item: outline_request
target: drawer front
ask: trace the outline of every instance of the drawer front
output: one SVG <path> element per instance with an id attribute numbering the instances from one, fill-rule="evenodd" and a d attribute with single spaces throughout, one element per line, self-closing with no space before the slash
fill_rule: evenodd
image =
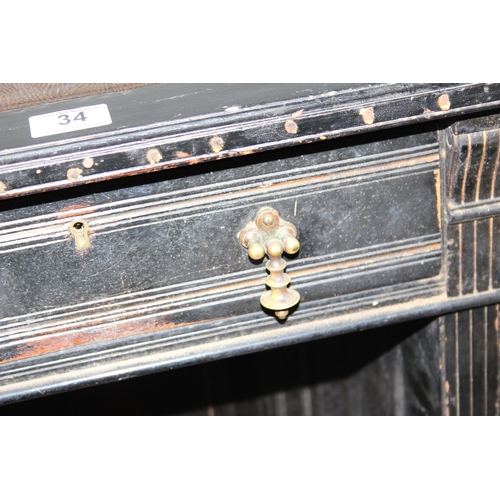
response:
<path id="1" fill-rule="evenodd" d="M 30 369 L 35 358 L 38 366 L 78 366 L 85 363 L 134 358 L 140 353 L 171 352 L 214 343 L 223 349 L 226 341 L 247 339 L 247 348 L 263 340 L 251 337 L 269 331 L 287 341 L 293 340 L 293 329 L 321 319 L 348 317 L 382 310 L 389 305 L 443 295 L 438 134 L 434 127 L 427 126 L 410 135 L 393 132 L 354 139 L 331 141 L 199 166 L 187 177 L 170 171 L 102 185 L 98 189 L 80 188 L 70 199 L 67 192 L 11 203 L 0 226 L 0 250 L 2 254 L 0 301 L 0 354 L 4 377 Z M 265 264 L 252 261 L 237 239 L 238 232 L 264 207 L 271 206 L 297 227 L 301 250 L 293 257 L 286 257 L 292 286 L 302 297 L 286 321 L 277 321 L 271 312 L 260 307 L 259 298 L 265 290 Z M 87 224 L 90 247 L 79 249 L 68 227 L 81 220 Z"/>

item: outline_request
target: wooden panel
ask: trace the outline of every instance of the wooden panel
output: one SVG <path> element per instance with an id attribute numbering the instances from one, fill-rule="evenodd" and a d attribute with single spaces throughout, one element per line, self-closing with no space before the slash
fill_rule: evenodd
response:
<path id="1" fill-rule="evenodd" d="M 444 316 L 436 320 L 414 321 L 228 359 L 156 374 L 5 406 L 0 411 L 3 415 L 34 414 L 114 414 L 243 415 L 498 415 L 499 398 L 498 305 L 494 305 Z"/>
<path id="2" fill-rule="evenodd" d="M 445 415 L 459 415 L 459 377 L 458 354 L 458 314 L 451 314 L 440 318 L 441 338 L 441 350 L 444 361 L 442 365 L 444 369 L 444 388 L 445 402 L 444 400 Z"/>
<path id="3" fill-rule="evenodd" d="M 450 296 L 465 295 L 500 288 L 500 217 L 493 217 L 450 225 L 447 231 L 448 236 L 447 255 L 448 266 L 447 277 L 447 291 Z"/>
<path id="4" fill-rule="evenodd" d="M 448 147 L 456 150 L 449 149 L 450 158 L 454 155 L 454 160 L 448 163 L 448 187 L 449 199 L 454 208 L 461 205 L 465 206 L 480 201 L 493 200 L 498 197 L 497 187 L 499 162 L 500 156 L 499 140 L 500 128 L 491 130 L 483 130 L 466 134 L 460 134 L 455 141 L 449 143 Z"/>
<path id="5" fill-rule="evenodd" d="M 475 272 L 476 262 L 476 240 L 475 221 L 462 224 L 461 232 L 461 265 L 462 289 L 461 287 L 462 294 L 469 294 L 473 293 L 475 286 L 475 282 L 476 276 Z"/>
<path id="6" fill-rule="evenodd" d="M 472 415 L 472 325 L 471 310 L 457 312 L 458 318 L 458 362 L 459 366 L 458 379 L 458 399 L 459 407 L 458 409 L 459 415 Z"/>
<path id="7" fill-rule="evenodd" d="M 483 219 L 475 222 L 475 263 L 476 290 L 480 292 L 490 289 L 491 273 L 491 259 L 490 252 L 492 251 L 492 247 L 491 243 L 492 235 L 491 235 L 493 223 L 491 219 Z"/>
<path id="8" fill-rule="evenodd" d="M 448 296 L 457 296 L 461 295 L 462 282 L 461 275 L 461 235 L 462 225 L 450 225 L 447 229 L 447 234 L 448 238 L 447 245 L 447 292 Z"/>
<path id="9" fill-rule="evenodd" d="M 450 314 L 440 319 L 444 342 L 443 348 L 445 372 L 445 413 L 449 415 L 497 415 L 499 400 L 499 373 L 498 360 L 499 354 L 498 339 L 498 304 Z"/>
<path id="10" fill-rule="evenodd" d="M 437 175 L 438 161 L 436 132 L 425 127 L 410 137 L 397 131 L 390 136 L 306 146 L 280 154 L 254 155 L 251 161 L 238 159 L 219 163 L 218 168 L 199 166 L 189 177 L 167 172 L 144 178 L 144 183 L 124 186 L 112 182 L 100 191 L 87 188 L 79 197 L 40 197 L 36 205 L 30 198 L 3 204 L 5 218 L 0 224 L 0 251 L 4 264 L 0 270 L 0 354 L 2 363 L 11 363 L 82 347 L 92 352 L 95 343 L 123 352 L 124 345 L 147 341 L 172 343 L 224 335 L 242 335 L 237 321 L 258 332 L 264 325 L 280 328 L 274 319 L 262 313 L 258 298 L 264 290 L 265 268 L 251 262 L 235 236 L 262 206 L 271 205 L 298 227 L 301 250 L 297 258 L 290 259 L 289 270 L 293 287 L 301 292 L 302 300 L 293 318 L 304 321 L 332 314 L 336 307 L 348 312 L 349 304 L 374 309 L 390 293 L 390 300 L 405 300 L 404 291 L 416 298 L 414 287 L 421 287 L 424 294 L 440 293 L 441 245 L 437 213 Z M 91 248 L 77 251 L 67 224 L 82 218 L 88 221 Z"/>
<path id="11" fill-rule="evenodd" d="M 116 93 L 106 103 L 116 103 L 110 128 L 31 141 L 26 119 L 32 111 L 4 112 L 0 175 L 0 255 L 0 398 L 27 397 L 41 388 L 53 391 L 84 383 L 136 374 L 365 328 L 383 323 L 478 306 L 498 301 L 500 277 L 498 172 L 500 153 L 500 114 L 484 111 L 500 106 L 500 85 L 388 85 L 281 87 L 230 106 L 227 99 L 245 96 L 241 86 L 194 89 L 185 95 L 161 85 L 134 91 L 134 97 L 154 94 L 145 110 L 140 99 L 129 105 Z M 339 358 L 339 380 L 311 382 L 305 357 L 292 369 L 302 373 L 301 387 L 277 385 L 270 395 L 237 405 L 226 396 L 218 400 L 209 373 L 203 375 L 210 413 L 307 414 L 436 414 L 442 402 L 449 413 L 470 414 L 493 411 L 491 368 L 497 369 L 488 347 L 494 343 L 490 310 L 480 308 L 456 313 L 455 320 L 425 325 L 360 366 L 356 376 L 348 370 L 358 362 Z M 235 235 L 265 205 L 271 205 L 299 228 L 300 254 L 288 260 L 288 272 L 302 299 L 286 322 L 277 322 L 270 312 L 261 310 L 258 299 L 265 288 L 265 269 L 250 260 Z M 67 226 L 81 217 L 89 224 L 91 248 L 77 250 Z M 279 380 L 289 368 L 276 362 L 254 376 Z M 479 110 L 485 115 L 453 124 L 428 121 Z M 329 361 L 318 357 L 317 368 Z"/>
<path id="12" fill-rule="evenodd" d="M 499 356 L 500 352 L 499 345 L 500 341 L 498 327 L 499 307 L 497 304 L 487 307 L 486 325 L 487 323 L 486 338 L 486 352 L 485 361 L 487 405 L 486 415 L 498 415 L 499 411 L 500 393 L 499 395 L 500 385 L 499 380 L 500 376 L 499 361 Z"/>
<path id="13" fill-rule="evenodd" d="M 423 320 L 355 333 L 185 368 L 25 402 L 1 407 L 3 414 L 110 414 L 253 415 L 434 415 L 440 412 L 439 334 L 436 321 Z"/>
<path id="14" fill-rule="evenodd" d="M 259 85 L 239 84 L 176 84 L 154 86 L 133 90 L 130 95 L 113 94 L 70 101 L 72 108 L 95 104 L 107 104 L 110 110 L 112 123 L 94 130 L 69 132 L 48 138 L 31 138 L 28 122 L 30 116 L 68 109 L 69 103 L 54 103 L 41 107 L 2 112 L 3 133 L 0 137 L 1 182 L 0 199 L 18 197 L 43 191 L 60 189 L 155 171 L 176 168 L 191 170 L 193 164 L 350 135 L 401 125 L 426 122 L 434 119 L 498 107 L 500 102 L 500 84 L 377 84 L 373 85 L 333 84 L 263 84 Z M 152 161 L 148 154 L 152 150 L 157 150 L 156 160 Z M 439 102 L 441 97 L 446 97 L 447 106 Z M 94 160 L 89 167 L 84 167 L 90 159 Z"/>
<path id="15" fill-rule="evenodd" d="M 487 408 L 486 404 L 487 398 L 487 383 L 486 376 L 488 367 L 486 362 L 487 352 L 487 332 L 488 328 L 487 321 L 487 308 L 472 309 L 471 314 L 471 324 L 473 325 L 472 346 L 472 372 L 471 376 L 472 384 L 472 415 L 487 415 Z"/>
<path id="16" fill-rule="evenodd" d="M 500 218 L 497 217 L 493 219 L 493 226 L 491 247 L 492 249 L 492 284 L 493 288 L 500 288 L 500 228 Z"/>

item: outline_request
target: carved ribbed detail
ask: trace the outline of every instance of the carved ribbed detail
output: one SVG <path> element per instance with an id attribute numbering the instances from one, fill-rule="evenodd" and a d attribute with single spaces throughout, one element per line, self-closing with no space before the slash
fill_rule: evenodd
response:
<path id="1" fill-rule="evenodd" d="M 487 219 L 481 219 L 448 226 L 448 243 L 447 247 L 448 257 L 448 296 L 455 296 L 471 294 L 500 288 L 500 217 L 494 217 Z"/>
<path id="2" fill-rule="evenodd" d="M 476 220 L 500 215 L 500 175 L 498 171 L 500 163 L 500 129 L 491 129 L 454 135 L 451 128 L 444 133 L 447 179 L 446 183 L 447 205 L 449 216 L 449 222 L 452 224 Z"/>
<path id="3" fill-rule="evenodd" d="M 139 322 L 124 324 L 115 324 L 116 331 L 123 329 L 124 335 L 115 335 L 112 329 L 107 330 L 99 326 L 99 336 L 93 339 L 91 333 L 87 333 L 86 341 L 82 343 L 82 336 L 70 331 L 64 336 L 41 336 L 23 345 L 13 346 L 14 350 L 7 363 L 0 364 L 0 401 L 2 400 L 3 386 L 8 386 L 14 379 L 20 381 L 42 376 L 56 369 L 64 371 L 88 367 L 94 368 L 128 356 L 137 357 L 144 357 L 143 362 L 148 363 L 148 358 L 156 353 L 165 353 L 202 344 L 210 345 L 250 334 L 257 334 L 266 329 L 275 329 L 275 320 L 259 311 L 230 318 L 215 318 L 208 322 L 176 324 L 162 313 L 163 318 L 145 318 L 146 322 Z M 421 307 L 425 300 L 434 301 L 433 297 L 443 294 L 442 285 L 439 279 L 430 279 L 381 288 L 375 291 L 353 293 L 342 297 L 333 297 L 304 304 L 294 315 L 294 325 L 309 324 L 315 320 L 335 314 L 338 319 L 337 323 L 350 316 L 353 311 L 368 315 L 378 308 L 388 307 L 405 302 L 415 308 Z M 54 347 L 67 349 L 67 354 L 61 357 Z M 97 350 L 94 344 L 100 340 L 100 345 Z M 242 295 L 235 300 L 242 301 Z M 38 359 L 33 362 L 33 355 Z M 260 288 L 255 296 L 259 296 Z M 147 324 L 151 328 L 146 331 Z"/>
<path id="4" fill-rule="evenodd" d="M 0 319 L 0 346 L 17 345 L 40 336 L 45 338 L 77 333 L 99 327 L 114 327 L 135 317 L 151 319 L 160 316 L 172 316 L 192 309 L 211 310 L 220 302 L 240 302 L 245 299 L 257 298 L 261 294 L 265 278 L 259 268 L 226 275 L 222 284 L 219 277 L 194 281 L 189 281 L 156 289 L 126 294 L 105 299 L 18 316 Z M 401 273 L 405 269 L 428 267 L 430 275 L 434 267 L 439 269 L 442 250 L 438 234 L 419 240 L 401 241 L 398 245 L 388 244 L 342 254 L 334 254 L 313 258 L 294 260 L 294 269 L 290 274 L 299 288 L 307 288 L 320 276 L 323 283 L 331 282 L 340 291 L 339 281 L 352 281 L 355 290 L 357 283 L 363 284 L 363 275 L 369 276 L 375 273 L 388 274 L 394 269 Z M 343 298 L 343 307 L 349 306 L 349 299 Z"/>
<path id="5" fill-rule="evenodd" d="M 91 235 L 125 231 L 138 227 L 158 224 L 179 219 L 186 219 L 224 210 L 231 210 L 246 205 L 250 207 L 259 204 L 271 204 L 278 197 L 282 199 L 306 196 L 316 189 L 324 193 L 348 186 L 354 182 L 358 185 L 390 178 L 395 176 L 430 171 L 437 168 L 439 159 L 436 144 L 387 153 L 370 155 L 362 159 L 352 159 L 311 165 L 289 174 L 284 182 L 282 172 L 275 172 L 226 182 L 195 187 L 111 202 L 76 207 L 20 219 L 0 221 L 0 254 L 67 241 L 70 237 L 66 225 L 78 217 L 88 221 Z"/>
<path id="6" fill-rule="evenodd" d="M 451 152 L 452 158 L 450 164 L 448 193 L 450 205 L 466 205 L 480 201 L 498 199 L 500 195 L 500 177 L 498 173 L 500 153 L 500 130 L 494 129 L 453 136 L 453 147 L 455 151 Z"/>
<path id="7" fill-rule="evenodd" d="M 462 311 L 447 315 L 440 318 L 443 359 L 442 365 L 444 372 L 444 403 L 445 413 L 450 416 L 469 415 L 498 415 L 499 363 L 499 346 L 498 325 L 499 305 L 495 304 L 490 306 Z"/>
<path id="8" fill-rule="evenodd" d="M 490 129 L 458 134 L 453 134 L 453 129 L 449 127 L 444 134 L 447 181 L 446 187 L 449 224 L 447 230 L 447 287 L 449 296 L 467 295 L 500 288 L 500 218 L 500 175 L 498 171 L 500 163 L 500 129 Z"/>

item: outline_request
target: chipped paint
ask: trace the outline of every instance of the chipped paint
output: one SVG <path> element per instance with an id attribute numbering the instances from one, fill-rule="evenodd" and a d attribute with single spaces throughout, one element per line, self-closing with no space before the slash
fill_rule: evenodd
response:
<path id="1" fill-rule="evenodd" d="M 191 323 L 177 322 L 172 320 L 171 313 L 166 311 L 168 305 L 164 303 L 156 305 L 164 311 L 160 316 L 138 319 L 136 311 L 126 311 L 118 321 L 115 317 L 112 324 L 105 318 L 87 318 L 83 314 L 79 322 L 68 322 L 63 319 L 52 325 L 41 334 L 17 346 L 9 357 L 1 360 L 0 364 L 59 351 L 69 348 L 135 335 L 142 335 L 157 331 L 169 330 L 193 324 L 199 324 L 209 321 L 217 320 L 222 318 L 214 318 L 196 321 Z M 193 291 L 173 296 L 169 299 L 169 304 L 174 304 L 181 299 L 185 301 L 195 299 L 199 297 L 216 296 L 226 292 L 256 286 L 264 286 L 266 279 L 262 278 L 245 280 L 234 283 L 220 285 L 207 289 Z M 367 265 L 367 258 L 358 258 L 353 260 L 326 265 L 321 265 L 311 269 L 304 269 L 289 273 L 291 278 L 306 275 L 322 276 L 326 271 Z M 388 261 L 440 249 L 440 244 L 433 244 L 392 252 L 383 253 L 370 260 L 375 262 Z M 418 299 L 412 303 L 419 303 Z"/>
<path id="2" fill-rule="evenodd" d="M 84 159 L 82 163 L 83 163 L 84 168 L 91 169 L 94 164 L 94 162 L 92 158 L 88 157 Z"/>
<path id="3" fill-rule="evenodd" d="M 437 211 L 438 225 L 440 232 L 442 227 L 441 218 L 441 190 L 440 171 L 438 168 L 434 173 L 435 178 L 436 200 L 437 205 L 436 209 Z"/>
<path id="4" fill-rule="evenodd" d="M 73 218 L 80 217 L 87 215 L 87 214 L 95 212 L 95 208 L 92 205 L 84 203 L 76 204 L 66 206 L 60 209 L 60 210 L 56 215 L 56 220 L 64 220 L 69 218 L 69 217 Z"/>
<path id="5" fill-rule="evenodd" d="M 147 159 L 151 165 L 154 165 L 163 159 L 160 152 L 158 149 L 152 149 L 147 151 Z"/>
<path id="6" fill-rule="evenodd" d="M 362 118 L 364 123 L 368 125 L 370 125 L 374 123 L 375 118 L 373 106 L 369 108 L 362 108 L 359 112 L 359 113 Z"/>
<path id="7" fill-rule="evenodd" d="M 7 186 L 5 185 L 6 184 L 0 181 L 0 194 L 6 191 L 7 190 Z"/>
<path id="8" fill-rule="evenodd" d="M 41 336 L 18 347 L 10 357 L 0 360 L 0 364 L 39 356 L 50 353 L 57 352 L 70 348 L 88 345 L 104 341 L 145 334 L 155 331 L 163 331 L 186 326 L 205 323 L 210 320 L 202 320 L 194 322 L 183 322 L 177 323 L 169 321 L 168 315 L 153 318 L 137 319 L 130 315 L 130 321 L 116 324 L 99 325 L 91 321 L 86 323 L 90 328 L 83 331 L 71 331 L 65 332 L 58 328 L 46 332 Z"/>
<path id="9" fill-rule="evenodd" d="M 451 105 L 448 94 L 442 94 L 438 99 L 438 103 L 439 107 L 442 111 L 446 111 L 449 110 Z"/>
<path id="10" fill-rule="evenodd" d="M 298 128 L 297 123 L 293 120 L 287 120 L 284 126 L 286 131 L 291 134 L 295 134 L 298 132 Z"/>
<path id="11" fill-rule="evenodd" d="M 78 180 L 81 179 L 82 175 L 82 170 L 79 168 L 69 168 L 67 172 L 67 179 L 73 182 Z"/>
<path id="12" fill-rule="evenodd" d="M 213 151 L 213 152 L 218 153 L 224 148 L 224 142 L 222 138 L 218 136 L 214 136 L 210 141 L 210 145 Z"/>
<path id="13" fill-rule="evenodd" d="M 423 115 L 424 115 L 426 119 L 431 120 L 432 118 L 431 113 L 432 115 L 432 111 L 430 109 L 426 108 L 423 111 Z"/>
<path id="14" fill-rule="evenodd" d="M 188 156 L 192 156 L 191 155 L 183 151 L 177 151 L 176 153 L 176 157 L 180 159 L 190 157 Z"/>

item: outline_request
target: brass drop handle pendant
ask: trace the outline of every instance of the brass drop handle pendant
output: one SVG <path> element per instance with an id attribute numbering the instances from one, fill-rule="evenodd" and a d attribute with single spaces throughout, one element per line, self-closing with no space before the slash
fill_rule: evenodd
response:
<path id="1" fill-rule="evenodd" d="M 278 212 L 272 208 L 266 207 L 259 210 L 254 221 L 249 222 L 237 236 L 242 246 L 248 249 L 248 253 L 251 259 L 260 260 L 267 254 L 270 258 L 265 267 L 270 273 L 265 283 L 271 289 L 262 295 L 260 301 L 263 307 L 273 310 L 278 318 L 282 320 L 286 318 L 290 308 L 299 303 L 300 297 L 298 291 L 288 288 L 291 279 L 284 271 L 287 265 L 282 257 L 283 251 L 291 255 L 298 252 L 300 244 L 296 237 L 297 231 L 294 225 L 280 218 Z"/>

